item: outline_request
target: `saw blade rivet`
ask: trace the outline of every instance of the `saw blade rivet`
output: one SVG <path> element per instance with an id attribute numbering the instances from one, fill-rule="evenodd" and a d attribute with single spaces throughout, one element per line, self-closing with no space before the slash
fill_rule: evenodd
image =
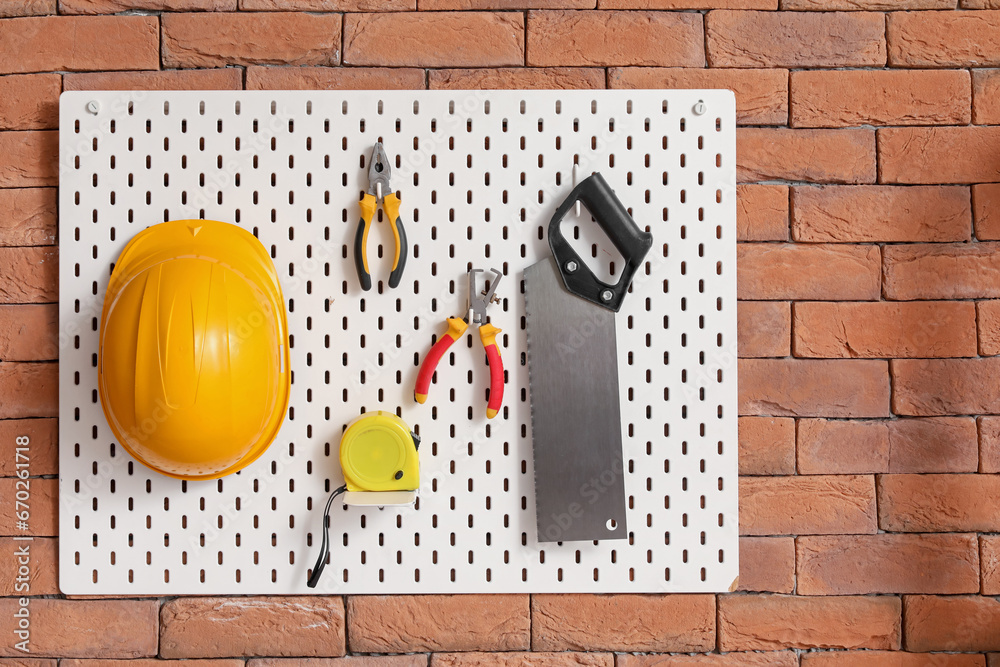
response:
<path id="1" fill-rule="evenodd" d="M 575 272 L 578 268 L 577 262 L 570 260 L 565 265 L 565 270 L 569 273 Z"/>
<path id="2" fill-rule="evenodd" d="M 602 300 L 606 301 L 610 301 L 613 297 L 614 296 L 611 290 L 604 290 L 601 294 L 601 296 Z"/>

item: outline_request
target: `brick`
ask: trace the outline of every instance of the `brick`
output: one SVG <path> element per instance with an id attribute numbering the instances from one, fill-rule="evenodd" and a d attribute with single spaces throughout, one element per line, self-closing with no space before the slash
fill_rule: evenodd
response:
<path id="1" fill-rule="evenodd" d="M 411 68 L 386 68 L 272 67 L 250 66 L 246 72 L 246 90 L 383 90 L 422 89 L 426 86 L 424 70 Z"/>
<path id="2" fill-rule="evenodd" d="M 963 9 L 1000 9 L 1000 0 L 959 0 L 959 6 Z"/>
<path id="3" fill-rule="evenodd" d="M 977 184 L 972 186 L 972 197 L 974 216 L 975 233 L 978 240 L 1000 240 L 1000 184 Z"/>
<path id="4" fill-rule="evenodd" d="M 643 11 L 618 12 L 614 11 L 551 11 L 529 11 L 527 30 L 527 65 L 532 66 L 638 66 L 703 67 L 705 63 L 702 15 L 695 13 L 663 13 Z"/>
<path id="5" fill-rule="evenodd" d="M 58 133 L 54 131 L 20 131 L 18 132 L 0 132 L 0 188 L 22 188 L 58 185 Z"/>
<path id="6" fill-rule="evenodd" d="M 23 436 L 28 438 L 28 451 L 20 454 L 28 457 L 27 468 L 32 476 L 53 475 L 58 473 L 58 427 L 56 419 L 5 419 L 0 422 L 0 476 L 9 477 L 15 476 L 20 468 L 16 464 L 25 462 L 25 458 L 16 458 L 16 438 Z"/>
<path id="7" fill-rule="evenodd" d="M 56 238 L 57 203 L 56 188 L 27 188 L 23 189 L 0 189 L 0 246 L 29 246 L 54 245 Z"/>
<path id="8" fill-rule="evenodd" d="M 803 475 L 824 474 L 864 474 L 886 472 L 889 467 L 890 448 L 888 423 L 884 421 L 866 421 L 811 419 L 799 419 L 797 425 L 797 438 L 796 447 L 798 472 Z"/>
<path id="9" fill-rule="evenodd" d="M 879 525 L 882 530 L 893 532 L 1000 532 L 1000 514 L 997 510 L 997 495 L 1000 490 L 1000 476 L 980 474 L 950 474 L 928 475 L 903 474 L 880 476 L 878 485 Z"/>
<path id="10" fill-rule="evenodd" d="M 774 10 L 778 8 L 778 0 L 597 0 L 598 9 L 636 9 L 659 10 L 711 10 L 716 9 L 745 10 Z"/>
<path id="11" fill-rule="evenodd" d="M 5 0 L 0 6 L 0 17 L 8 17 L 33 16 L 55 14 L 57 11 L 57 0 Z"/>
<path id="12" fill-rule="evenodd" d="M 894 11 L 910 9 L 955 9 L 955 0 L 781 0 L 779 7 L 783 10 L 808 11 L 814 10 L 825 11 Z"/>
<path id="13" fill-rule="evenodd" d="M 974 183 L 1000 180 L 1000 164 L 994 157 L 1000 150 L 1000 127 L 967 126 L 963 127 L 905 128 L 886 128 L 878 130 L 879 180 L 883 183 Z"/>
<path id="14" fill-rule="evenodd" d="M 874 183 L 876 178 L 876 147 L 874 131 L 866 129 L 823 130 L 770 128 L 741 128 L 737 133 L 737 179 L 742 182 L 778 180 L 804 181 L 818 183 Z"/>
<path id="15" fill-rule="evenodd" d="M 969 188 L 957 186 L 895 186 L 860 185 L 850 186 L 793 187 L 791 193 L 791 222 L 792 236 L 796 241 L 813 242 L 933 242 L 968 241 L 971 237 L 971 208 Z"/>
<path id="16" fill-rule="evenodd" d="M 61 90 L 61 77 L 57 74 L 29 74 L 27 75 L 12 75 L 0 77 L 0 129 L 15 130 L 49 129 L 58 127 L 58 101 Z"/>
<path id="17" fill-rule="evenodd" d="M 935 535 L 877 535 L 799 537 L 796 541 L 796 592 L 800 595 L 837 595 L 903 593 L 952 594 L 979 592 L 979 565 L 978 542 L 975 534 Z"/>
<path id="18" fill-rule="evenodd" d="M 945 650 L 950 651 L 995 651 L 1000 649 L 1000 602 L 993 598 L 973 596 L 944 597 L 917 595 L 904 598 L 906 649 L 915 652 Z"/>
<path id="19" fill-rule="evenodd" d="M 63 90 L 241 90 L 243 86 L 241 69 L 233 68 L 223 69 L 189 70 L 169 70 L 150 72 L 99 72 L 67 74 L 63 77 Z"/>
<path id="20" fill-rule="evenodd" d="M 158 600 L 72 600 L 37 598 L 30 601 L 31 627 L 30 648 L 33 655 L 40 656 L 106 658 L 135 658 L 155 655 L 157 651 L 157 612 L 159 605 Z M 18 607 L 18 598 L 0 598 L 0 633 L 11 638 L 17 623 L 14 613 Z M 9 641 L 0 646 L 0 656 L 22 656 Z"/>
<path id="21" fill-rule="evenodd" d="M 740 479 L 739 529 L 742 535 L 810 535 L 875 533 L 877 529 L 875 487 L 872 476 L 827 475 L 823 476 L 746 477 Z"/>
<path id="22" fill-rule="evenodd" d="M 25 361 L 54 360 L 58 358 L 58 308 L 54 303 L 44 305 L 0 305 L 0 361 Z"/>
<path id="23" fill-rule="evenodd" d="M 193 13 L 189 14 L 165 14 L 161 17 L 163 38 L 162 49 L 164 66 L 176 68 L 188 67 L 199 68 L 257 64 L 320 65 L 340 64 L 341 15 L 337 14 L 278 13 Z"/>
<path id="24" fill-rule="evenodd" d="M 0 74 L 55 71 L 159 69 L 159 23 L 155 16 L 97 16 L 89 17 L 51 16 L 15 19 L 0 22 Z"/>
<path id="25" fill-rule="evenodd" d="M 717 10 L 707 14 L 706 35 L 708 62 L 711 67 L 782 68 L 825 67 L 882 67 L 886 61 L 883 14 L 877 13 L 854 13 L 826 12 L 808 13 Z"/>
<path id="26" fill-rule="evenodd" d="M 418 0 L 418 9 L 423 10 L 517 10 L 534 9 L 595 9 L 597 5 L 597 0 Z"/>
<path id="27" fill-rule="evenodd" d="M 431 655 L 430 667 L 520 667 L 525 664 L 534 667 L 614 667 L 615 661 L 614 654 L 559 652 L 539 653 L 505 652 L 501 653 L 436 653 Z"/>
<path id="28" fill-rule="evenodd" d="M 1000 12 L 988 11 L 971 11 L 967 12 L 893 12 L 888 15 L 887 30 L 889 63 L 894 67 L 986 67 L 1000 65 Z"/>
<path id="29" fill-rule="evenodd" d="M 787 185 L 767 184 L 738 184 L 736 193 L 737 203 L 737 241 L 787 241 L 789 237 L 789 189 Z"/>
<path id="30" fill-rule="evenodd" d="M 978 464 L 978 447 L 976 423 L 970 418 L 937 418 L 905 419 L 891 421 L 799 420 L 797 446 L 799 474 L 925 473 L 958 472 L 975 472 Z"/>
<path id="31" fill-rule="evenodd" d="M 978 465 L 978 445 L 976 424 L 972 418 L 958 417 L 940 417 L 919 419 L 901 419 L 889 422 L 889 460 L 888 473 L 923 473 L 976 472 Z"/>
<path id="32" fill-rule="evenodd" d="M 979 457 L 980 461 L 979 472 L 986 473 L 1000 473 L 1000 417 L 990 416 L 977 417 L 977 423 L 979 434 Z"/>
<path id="33" fill-rule="evenodd" d="M 411 655 L 381 656 L 348 656 L 337 658 L 253 658 L 246 663 L 246 667 L 427 667 L 428 663 L 427 656 L 419 654 Z M 202 667 L 202 661 L 190 661 L 190 667 Z M 234 667 L 240 667 L 245 664 L 241 661 Z M 131 667 L 131 665 L 124 665 L 121 667 Z"/>
<path id="34" fill-rule="evenodd" d="M 0 478 L 0 500 L 9 510 L 4 516 L 0 516 L 0 535 L 7 536 L 15 535 L 45 537 L 58 535 L 58 480 L 49 478 L 32 478 L 25 480 L 14 478 Z M 15 514 L 15 498 L 17 491 L 23 490 L 26 483 L 30 494 L 29 503 L 29 527 L 26 531 L 16 527 L 17 518 Z"/>
<path id="35" fill-rule="evenodd" d="M 719 648 L 723 651 L 826 648 L 900 649 L 901 601 L 895 597 L 838 597 L 816 598 L 779 595 L 721 595 L 719 599 Z"/>
<path id="36" fill-rule="evenodd" d="M 715 598 L 711 595 L 642 595 L 620 594 L 608 595 L 540 594 L 531 596 L 531 648 L 536 651 L 570 651 L 689 652 L 714 650 L 715 645 Z"/>
<path id="37" fill-rule="evenodd" d="M 800 71 L 791 73 L 790 124 L 794 127 L 816 128 L 867 125 L 941 125 L 968 124 L 971 118 L 970 72 L 962 70 L 901 71 L 840 70 L 836 71 Z"/>
<path id="38" fill-rule="evenodd" d="M 792 418 L 770 417 L 751 417 L 739 417 L 738 423 L 739 441 L 739 475 L 779 475 L 795 473 L 795 422 Z"/>
<path id="39" fill-rule="evenodd" d="M 802 654 L 801 667 L 985 667 L 984 656 L 968 654 L 929 654 L 880 651 L 837 651 L 835 652 L 811 652 Z"/>
<path id="40" fill-rule="evenodd" d="M 918 357 L 971 357 L 977 354 L 975 305 L 970 302 L 915 301 L 911 302 L 803 302 L 795 304 L 793 324 L 793 352 L 796 357 L 846 358 Z"/>
<path id="41" fill-rule="evenodd" d="M 901 359 L 892 361 L 893 390 L 893 412 L 902 415 L 939 415 L 993 413 L 1000 413 L 1000 358 L 995 357 L 986 358 L 941 360 Z"/>
<path id="42" fill-rule="evenodd" d="M 1000 244 L 993 242 L 981 242 L 974 244 L 917 244 L 886 246 L 884 250 L 884 292 L 886 298 L 897 300 L 999 298 L 1000 292 Z"/>
<path id="43" fill-rule="evenodd" d="M 741 415 L 759 415 L 844 418 L 849 417 L 889 417 L 889 400 L 890 392 L 887 362 L 874 360 L 809 360 L 787 359 L 747 359 L 739 361 L 739 411 Z"/>
<path id="44" fill-rule="evenodd" d="M 50 246 L 19 248 L 0 247 L 0 266 L 5 267 L 4 275 L 0 275 L 0 304 L 39 303 L 58 301 L 58 249 Z"/>
<path id="45" fill-rule="evenodd" d="M 429 89 L 479 90 L 492 89 L 601 89 L 605 87 L 605 75 L 603 69 L 578 67 L 558 68 L 547 68 L 454 69 L 432 70 L 428 72 Z"/>
<path id="46" fill-rule="evenodd" d="M 110 14 L 132 10 L 153 11 L 235 11 L 237 7 L 237 0 L 59 0 L 60 14 Z"/>
<path id="47" fill-rule="evenodd" d="M 874 300 L 880 297 L 881 261 L 879 247 L 872 245 L 812 245 L 790 244 L 744 244 L 737 245 L 738 294 L 740 299 L 774 300 L 801 299 Z"/>
<path id="48" fill-rule="evenodd" d="M 981 594 L 986 595 L 1000 595 L 1000 536 L 992 535 L 980 535 L 979 542 L 981 569 Z"/>
<path id="49" fill-rule="evenodd" d="M 530 626 L 528 595 L 397 595 L 393 596 L 349 596 L 347 602 L 348 633 L 351 652 L 401 653 L 419 651 L 516 651 L 530 649 Z"/>
<path id="50" fill-rule="evenodd" d="M 767 357 L 782 357 L 789 355 L 791 325 L 790 306 L 787 302 L 749 301 L 739 301 L 738 306 L 738 351 L 740 358 Z"/>
<path id="51" fill-rule="evenodd" d="M 226 657 L 264 655 L 277 656 L 336 656 L 345 654 L 345 636 L 344 605 L 342 597 L 302 596 L 276 597 L 211 598 L 179 598 L 165 602 L 160 613 L 160 657 L 167 658 Z M 260 628 L 273 628 L 281 631 L 262 632 Z"/>
<path id="52" fill-rule="evenodd" d="M 688 666 L 707 667 L 798 667 L 798 658 L 793 651 L 771 651 L 769 652 L 736 652 L 724 654 L 682 655 L 663 655 L 649 654 L 645 655 L 625 654 L 617 654 L 617 667 L 684 667 Z"/>
<path id="53" fill-rule="evenodd" d="M 411 11 L 417 9 L 417 0 L 388 0 L 380 3 L 375 0 L 240 0 L 240 9 L 256 11 L 299 11 L 322 12 L 363 12 L 386 11 Z"/>
<path id="54" fill-rule="evenodd" d="M 793 593 L 795 586 L 795 552 L 794 539 L 790 537 L 740 537 L 739 541 L 740 567 L 738 591 L 750 591 L 784 593 Z"/>
<path id="55" fill-rule="evenodd" d="M 344 63 L 350 65 L 408 67 L 498 67 L 524 64 L 524 17 L 522 13 L 446 12 L 434 13 L 347 14 L 344 25 Z"/>
<path id="56" fill-rule="evenodd" d="M 13 419 L 58 416 L 58 368 L 56 364 L 40 363 L 0 362 L 0 392 L 5 398 L 0 404 L 0 419 Z"/>
<path id="57" fill-rule="evenodd" d="M 16 540 L 11 537 L 0 537 L 0 548 L 5 555 L 0 561 L 0 596 L 25 596 L 58 595 L 58 547 L 56 538 L 36 538 L 30 542 Z M 26 564 L 20 562 L 22 557 L 19 551 L 27 545 L 29 551 Z M 26 565 L 30 571 L 28 575 L 19 574 L 18 569 Z"/>
<path id="58" fill-rule="evenodd" d="M 729 89 L 735 92 L 737 124 L 749 125 L 785 125 L 788 119 L 788 71 L 783 69 L 724 69 L 629 67 L 623 68 L 611 68 L 608 73 L 609 88 L 642 89 Z"/>
<path id="59" fill-rule="evenodd" d="M 972 122 L 976 124 L 1000 124 L 1000 70 L 994 69 L 978 69 L 972 71 Z"/>
<path id="60" fill-rule="evenodd" d="M 56 667 L 59 661 L 55 659 L 33 658 L 0 658 L 0 664 L 4 667 Z"/>

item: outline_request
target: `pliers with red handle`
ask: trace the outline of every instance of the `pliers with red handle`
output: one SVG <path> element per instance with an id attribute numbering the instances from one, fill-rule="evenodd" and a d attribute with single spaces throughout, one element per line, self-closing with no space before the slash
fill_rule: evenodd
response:
<path id="1" fill-rule="evenodd" d="M 490 389 L 487 410 L 487 417 L 492 418 L 498 413 L 502 403 L 504 388 L 504 371 L 496 337 L 501 330 L 489 322 L 486 312 L 490 303 L 499 303 L 499 298 L 494 295 L 501 278 L 501 273 L 495 269 L 490 269 L 494 276 L 487 289 L 480 293 L 476 290 L 476 274 L 484 271 L 480 269 L 471 269 L 468 273 L 468 286 L 469 294 L 465 318 L 447 318 L 448 330 L 437 341 L 425 357 L 418 374 L 413 397 L 419 403 L 425 403 L 431 381 L 439 362 L 451 345 L 465 334 L 470 322 L 478 326 L 481 340 L 486 353 L 490 372 Z"/>

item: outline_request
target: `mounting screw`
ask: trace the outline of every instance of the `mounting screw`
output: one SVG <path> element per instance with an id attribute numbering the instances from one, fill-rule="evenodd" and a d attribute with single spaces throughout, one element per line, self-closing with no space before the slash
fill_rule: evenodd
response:
<path id="1" fill-rule="evenodd" d="M 93 100 L 88 102 L 86 106 L 87 111 L 92 114 L 97 115 L 100 110 L 100 104 L 97 100 Z"/>
<path id="2" fill-rule="evenodd" d="M 578 268 L 577 262 L 570 260 L 565 265 L 565 270 L 569 273 L 574 273 Z"/>
<path id="3" fill-rule="evenodd" d="M 605 290 L 601 293 L 601 297 L 603 301 L 610 301 L 613 297 L 614 296 L 611 290 Z"/>
<path id="4" fill-rule="evenodd" d="M 705 104 L 701 99 L 693 106 L 693 113 L 697 115 L 703 115 L 707 109 Z"/>

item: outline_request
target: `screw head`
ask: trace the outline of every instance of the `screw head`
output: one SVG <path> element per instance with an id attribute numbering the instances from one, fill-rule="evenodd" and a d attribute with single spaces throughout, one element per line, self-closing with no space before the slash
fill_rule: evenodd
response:
<path id="1" fill-rule="evenodd" d="M 574 273 L 578 268 L 577 262 L 571 260 L 566 262 L 565 266 L 565 270 L 569 273 Z"/>
<path id="2" fill-rule="evenodd" d="M 707 108 L 703 101 L 699 100 L 693 107 L 693 113 L 697 115 L 702 115 L 706 112 Z"/>
<path id="3" fill-rule="evenodd" d="M 614 296 L 611 290 L 605 290 L 601 293 L 601 297 L 603 301 L 610 301 L 613 297 Z"/>
<path id="4" fill-rule="evenodd" d="M 97 100 L 92 100 L 87 103 L 86 108 L 88 112 L 95 115 L 99 113 L 100 109 L 100 104 Z"/>

